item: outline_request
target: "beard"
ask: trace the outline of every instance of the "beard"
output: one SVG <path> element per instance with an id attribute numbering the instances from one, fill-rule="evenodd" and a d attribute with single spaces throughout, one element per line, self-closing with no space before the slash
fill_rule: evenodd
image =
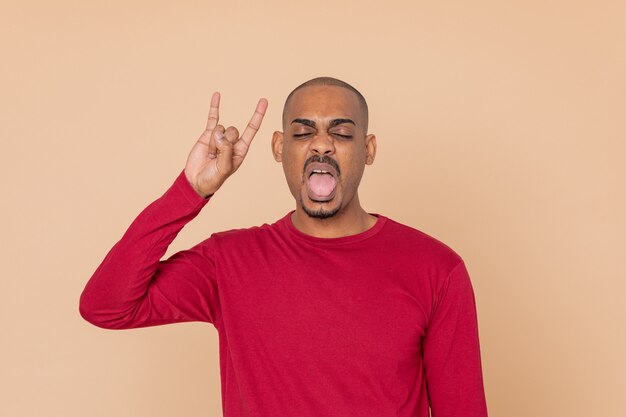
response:
<path id="1" fill-rule="evenodd" d="M 311 218 L 324 219 L 332 217 L 340 211 L 341 205 L 339 205 L 333 209 L 329 210 L 323 208 L 315 209 L 311 209 L 306 206 L 301 196 L 300 200 L 300 204 L 304 212 Z"/>

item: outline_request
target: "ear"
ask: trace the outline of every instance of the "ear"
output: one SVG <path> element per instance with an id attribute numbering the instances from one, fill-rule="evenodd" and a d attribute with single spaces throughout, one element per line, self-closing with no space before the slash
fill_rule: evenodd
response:
<path id="1" fill-rule="evenodd" d="M 274 158 L 277 162 L 282 162 L 282 158 L 283 136 L 283 132 L 277 131 L 276 130 L 273 134 L 271 143 L 272 151 Z"/>
<path id="2" fill-rule="evenodd" d="M 374 134 L 368 134 L 365 139 L 366 153 L 366 159 L 365 163 L 370 166 L 374 161 L 376 153 L 376 138 Z"/>

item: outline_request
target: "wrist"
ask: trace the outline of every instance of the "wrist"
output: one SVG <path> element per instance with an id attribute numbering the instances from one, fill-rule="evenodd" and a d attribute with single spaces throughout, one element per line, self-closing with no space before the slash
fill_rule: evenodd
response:
<path id="1" fill-rule="evenodd" d="M 197 188 L 191 183 L 190 184 L 190 185 L 198 195 L 204 199 L 207 199 L 213 195 L 215 193 L 207 193 L 203 192 Z"/>

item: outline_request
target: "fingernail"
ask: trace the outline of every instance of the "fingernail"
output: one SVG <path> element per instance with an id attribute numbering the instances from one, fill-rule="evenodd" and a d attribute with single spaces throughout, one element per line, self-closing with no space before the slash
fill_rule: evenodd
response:
<path id="1" fill-rule="evenodd" d="M 224 138 L 224 134 L 222 132 L 218 131 L 216 133 L 216 138 L 219 142 L 220 141 Z"/>

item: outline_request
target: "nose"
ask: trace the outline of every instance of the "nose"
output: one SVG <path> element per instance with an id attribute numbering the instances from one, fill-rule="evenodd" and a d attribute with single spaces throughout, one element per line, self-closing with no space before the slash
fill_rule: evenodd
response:
<path id="1" fill-rule="evenodd" d="M 323 155 L 330 155 L 334 154 L 335 150 L 334 141 L 331 135 L 323 133 L 315 135 L 311 143 L 311 150 L 314 154 Z"/>

